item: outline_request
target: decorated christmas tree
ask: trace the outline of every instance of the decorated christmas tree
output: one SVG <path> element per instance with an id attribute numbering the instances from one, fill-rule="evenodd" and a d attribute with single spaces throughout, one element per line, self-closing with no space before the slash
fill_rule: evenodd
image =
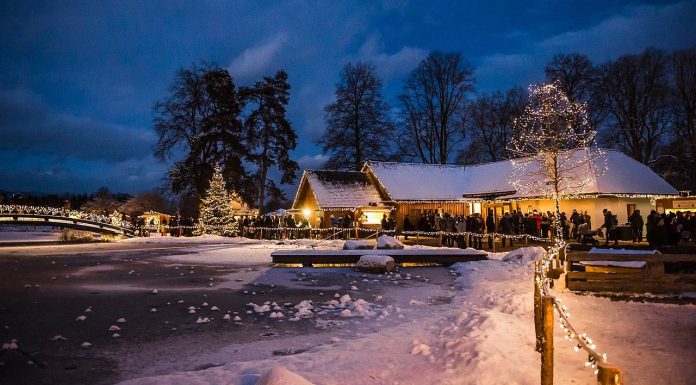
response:
<path id="1" fill-rule="evenodd" d="M 234 218 L 232 208 L 230 195 L 226 188 L 221 168 L 216 166 L 208 189 L 205 196 L 201 201 L 200 207 L 199 226 L 203 234 L 208 234 L 230 236 L 236 235 L 237 229 L 237 224 Z"/>
<path id="2" fill-rule="evenodd" d="M 555 219 L 560 218 L 560 200 L 581 196 L 586 187 L 592 184 L 598 176 L 605 172 L 604 152 L 594 147 L 596 131 L 589 126 L 585 104 L 571 101 L 556 83 L 550 83 L 530 87 L 529 102 L 522 116 L 515 120 L 515 136 L 508 148 L 513 155 L 514 177 L 510 182 L 520 194 L 545 197 L 555 201 Z M 550 255 L 555 255 L 565 246 L 560 221 L 555 220 L 554 245 L 550 250 Z"/>

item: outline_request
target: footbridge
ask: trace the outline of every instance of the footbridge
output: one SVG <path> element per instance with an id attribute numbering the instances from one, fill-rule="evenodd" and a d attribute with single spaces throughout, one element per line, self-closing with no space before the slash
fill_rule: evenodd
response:
<path id="1" fill-rule="evenodd" d="M 36 206 L 26 206 L 2 205 L 0 208 L 0 226 L 5 225 L 48 226 L 62 228 L 66 228 L 97 233 L 113 235 L 121 235 L 129 237 L 134 236 L 134 232 L 132 227 L 129 223 L 117 220 L 112 217 L 97 214 L 59 208 Z"/>

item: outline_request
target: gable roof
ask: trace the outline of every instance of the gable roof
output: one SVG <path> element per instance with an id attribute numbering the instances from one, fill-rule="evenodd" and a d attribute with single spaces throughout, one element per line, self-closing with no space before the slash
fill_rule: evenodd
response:
<path id="1" fill-rule="evenodd" d="M 368 206 L 370 203 L 374 203 L 382 201 L 379 193 L 367 174 L 357 171 L 305 170 L 293 204 L 293 208 L 297 208 L 298 200 L 303 188 L 310 188 L 316 200 L 319 207 L 324 209 L 331 208 L 352 208 Z"/>
<path id="2" fill-rule="evenodd" d="M 363 171 L 372 173 L 377 181 L 392 200 L 400 201 L 437 200 L 446 201 L 463 200 L 464 195 L 488 194 L 514 191 L 515 187 L 510 182 L 516 171 L 512 160 L 465 166 L 455 165 L 441 165 L 368 161 L 364 166 Z M 579 175 L 587 175 L 592 180 L 574 194 L 618 195 L 623 194 L 665 195 L 677 195 L 678 191 L 648 167 L 619 151 L 613 150 L 604 150 L 605 156 L 596 160 L 589 170 L 573 170 Z M 516 198 L 540 196 L 544 194 L 518 192 L 503 198 Z M 530 162 L 531 167 L 538 167 L 538 163 Z M 606 173 L 596 172 L 606 167 Z"/>

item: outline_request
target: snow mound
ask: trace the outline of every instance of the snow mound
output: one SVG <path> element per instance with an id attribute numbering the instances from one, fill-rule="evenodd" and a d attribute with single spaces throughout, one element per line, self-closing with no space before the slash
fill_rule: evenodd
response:
<path id="1" fill-rule="evenodd" d="M 387 235 L 381 235 L 377 240 L 375 245 L 375 249 L 404 249 L 404 244 L 399 241 L 395 238 Z"/>
<path id="2" fill-rule="evenodd" d="M 279 366 L 271 369 L 258 379 L 255 385 L 315 385 L 301 376 L 281 366 Z"/>
<path id="3" fill-rule="evenodd" d="M 297 311 L 294 316 L 296 316 L 293 318 L 307 317 L 311 317 L 313 314 L 313 310 L 314 308 L 311 300 L 304 300 L 294 307 Z"/>
<path id="4" fill-rule="evenodd" d="M 391 256 L 381 255 L 365 255 L 360 257 L 360 258 L 356 265 L 356 269 L 360 271 L 373 272 L 391 272 L 395 270 L 396 265 L 394 260 Z"/>
<path id="5" fill-rule="evenodd" d="M 432 354 L 429 346 L 425 344 L 421 343 L 415 343 L 411 351 L 412 356 L 413 355 L 421 355 L 428 356 Z"/>
<path id="6" fill-rule="evenodd" d="M 507 253 L 488 253 L 488 258 L 493 259 L 505 261 L 516 261 L 525 262 L 540 259 L 546 254 L 546 250 L 538 246 L 532 247 L 525 247 L 514 250 Z"/>
<path id="7" fill-rule="evenodd" d="M 371 243 L 367 241 L 361 240 L 346 240 L 343 246 L 343 250 L 366 250 L 373 249 L 374 245 Z"/>

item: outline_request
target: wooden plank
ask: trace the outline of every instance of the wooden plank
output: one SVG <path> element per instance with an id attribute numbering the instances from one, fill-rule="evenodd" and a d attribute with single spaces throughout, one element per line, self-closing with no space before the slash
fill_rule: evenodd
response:
<path id="1" fill-rule="evenodd" d="M 635 292 L 648 292 L 659 293 L 679 291 L 696 291 L 696 283 L 671 283 L 648 281 L 610 281 L 606 280 L 598 281 L 584 281 L 570 280 L 568 283 L 568 290 L 584 291 Z"/>
<path id="2" fill-rule="evenodd" d="M 696 262 L 696 255 L 690 254 L 613 254 L 591 253 L 569 253 L 567 256 L 568 261 L 574 262 L 585 261 L 635 261 L 658 262 Z"/>
<path id="3" fill-rule="evenodd" d="M 423 249 L 407 250 L 301 250 L 279 250 L 271 253 L 273 263 L 302 264 L 356 264 L 362 255 L 388 255 L 394 258 L 395 262 L 400 264 L 405 263 L 426 263 L 449 264 L 486 259 L 486 253 L 476 253 L 466 252 L 462 250 L 430 250 L 425 253 Z"/>
<path id="4" fill-rule="evenodd" d="M 574 280 L 606 280 L 610 281 L 617 280 L 641 280 L 645 278 L 645 274 L 641 271 L 636 272 L 638 273 L 611 273 L 589 272 L 568 272 L 567 277 L 569 281 Z"/>

